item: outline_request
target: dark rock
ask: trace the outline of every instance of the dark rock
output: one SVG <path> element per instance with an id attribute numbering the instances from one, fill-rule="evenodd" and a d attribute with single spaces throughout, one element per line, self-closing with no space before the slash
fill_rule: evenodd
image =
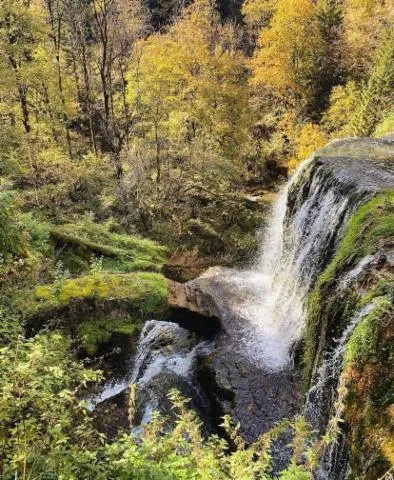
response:
<path id="1" fill-rule="evenodd" d="M 129 432 L 131 427 L 128 414 L 129 406 L 129 390 L 125 389 L 124 391 L 97 405 L 94 412 L 94 423 L 96 428 L 110 439 L 114 439 L 118 434 L 121 431 Z"/>
<path id="2" fill-rule="evenodd" d="M 298 385 L 299 377 L 297 373 L 288 369 L 277 372 L 266 371 L 253 365 L 246 357 L 236 354 L 223 347 L 215 350 L 212 354 L 200 357 L 198 371 L 198 379 L 212 403 L 217 420 L 225 414 L 229 414 L 235 421 L 240 423 L 240 433 L 247 442 L 253 442 L 263 433 L 269 430 L 274 424 L 283 419 L 292 417 L 300 410 L 300 401 Z"/>
<path id="3" fill-rule="evenodd" d="M 188 379 L 169 370 L 164 370 L 155 376 L 145 385 L 141 385 L 137 390 L 137 398 L 135 414 L 132 423 L 134 428 L 145 424 L 151 420 L 153 412 L 158 411 L 167 417 L 170 425 L 174 425 L 177 419 L 178 412 L 174 411 L 172 403 L 168 396 L 170 391 L 174 389 L 178 390 L 182 397 L 189 400 L 188 407 L 196 411 L 203 422 L 205 434 L 213 432 L 211 419 L 209 413 L 210 412 L 208 403 L 204 393 L 199 387 L 197 383 L 194 383 L 192 378 Z"/>

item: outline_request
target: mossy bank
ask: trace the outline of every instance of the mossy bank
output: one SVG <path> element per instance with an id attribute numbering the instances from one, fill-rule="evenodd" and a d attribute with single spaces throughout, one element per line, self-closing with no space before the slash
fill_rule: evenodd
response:
<path id="1" fill-rule="evenodd" d="M 304 380 L 306 388 L 316 379 L 323 360 L 335 349 L 337 340 L 362 313 L 361 319 L 352 331 L 346 346 L 339 385 L 342 391 L 339 397 L 343 403 L 344 422 L 341 429 L 346 432 L 346 443 L 351 471 L 350 479 L 373 479 L 383 475 L 389 468 L 393 461 L 394 418 L 393 414 L 394 382 L 392 367 L 394 359 L 394 260 L 393 256 L 394 238 L 394 190 L 389 190 L 375 196 L 358 208 L 352 217 L 345 234 L 331 262 L 320 276 L 309 298 L 306 331 L 306 347 L 304 361 Z M 337 405 L 328 400 L 327 418 L 331 415 Z"/>

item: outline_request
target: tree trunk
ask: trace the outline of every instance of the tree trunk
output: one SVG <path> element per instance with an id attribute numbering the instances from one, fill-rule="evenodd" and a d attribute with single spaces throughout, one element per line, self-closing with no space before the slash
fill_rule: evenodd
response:
<path id="1" fill-rule="evenodd" d="M 18 97 L 21 109 L 22 117 L 22 122 L 26 133 L 30 133 L 31 131 L 30 119 L 28 103 L 28 88 L 21 80 L 17 63 L 14 57 L 10 55 L 8 57 L 11 66 L 15 73 L 18 92 Z"/>
<path id="2" fill-rule="evenodd" d="M 63 81 L 60 58 L 61 46 L 61 33 L 62 17 L 59 11 L 57 11 L 57 18 L 55 19 L 52 0 L 48 0 L 46 2 L 49 14 L 55 51 L 55 55 L 57 68 L 57 75 L 58 87 L 59 95 L 62 107 L 62 119 L 65 129 L 66 135 L 66 139 L 68 151 L 70 158 L 72 158 L 72 151 L 70 131 L 68 123 L 68 117 L 66 111 L 66 103 L 64 93 L 63 85 Z"/>

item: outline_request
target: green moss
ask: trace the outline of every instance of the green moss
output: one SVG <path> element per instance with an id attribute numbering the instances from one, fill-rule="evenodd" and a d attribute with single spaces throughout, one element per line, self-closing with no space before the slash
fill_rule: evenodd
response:
<path id="1" fill-rule="evenodd" d="M 375 296 L 379 296 L 388 291 L 393 286 L 392 277 L 386 275 L 368 285 L 368 290 L 364 291 L 362 296 L 355 292 L 347 291 L 345 295 L 341 293 L 336 293 L 337 280 L 347 271 L 355 267 L 361 259 L 376 252 L 385 246 L 392 243 L 394 239 L 394 190 L 389 190 L 376 196 L 360 207 L 355 213 L 350 221 L 345 234 L 332 261 L 319 278 L 314 289 L 311 293 L 308 300 L 308 313 L 306 325 L 306 346 L 304 358 L 304 377 L 305 387 L 308 386 L 313 370 L 320 359 L 319 355 L 324 347 L 329 328 L 338 336 L 357 309 L 371 301 Z"/>
<path id="2" fill-rule="evenodd" d="M 373 308 L 357 326 L 346 346 L 345 359 L 346 364 L 356 363 L 359 368 L 368 360 L 376 356 L 377 347 L 380 333 L 380 327 L 384 318 L 392 312 L 393 306 L 389 298 L 385 297 L 380 297 L 373 300 Z"/>
<path id="3" fill-rule="evenodd" d="M 353 216 L 349 224 L 345 235 L 332 262 L 320 278 L 318 282 L 320 285 L 332 278 L 347 264 L 354 263 L 358 260 L 378 250 L 381 242 L 386 242 L 389 237 L 394 235 L 394 190 L 392 190 L 378 195 L 359 208 Z"/>
<path id="4" fill-rule="evenodd" d="M 132 305 L 135 310 L 139 310 L 143 313 L 152 313 L 161 312 L 167 305 L 167 282 L 161 274 L 144 272 L 125 274 L 113 274 L 102 272 L 71 279 L 60 280 L 52 284 L 35 287 L 34 293 L 24 300 L 23 308 L 29 316 L 48 311 L 64 308 L 72 303 L 93 300 L 99 304 L 112 300 L 117 301 L 125 300 Z"/>
<path id="5" fill-rule="evenodd" d="M 81 338 L 83 346 L 89 356 L 95 356 L 101 344 L 108 344 L 111 340 L 114 334 L 118 333 L 130 336 L 131 339 L 137 336 L 141 329 L 141 321 L 130 318 L 108 318 L 110 319 L 90 320 L 83 321 L 82 323 L 78 324 L 76 334 Z"/>
<path id="6" fill-rule="evenodd" d="M 339 338 L 357 313 L 367 306 L 373 306 L 354 330 L 346 345 L 342 379 L 346 379 L 347 394 L 345 400 L 343 419 L 346 423 L 347 436 L 350 446 L 350 462 L 355 478 L 379 478 L 388 468 L 388 439 L 392 438 L 393 427 L 390 423 L 390 407 L 393 397 L 392 365 L 394 357 L 393 342 L 393 317 L 394 277 L 389 260 L 394 242 L 394 189 L 376 195 L 359 208 L 351 219 L 334 257 L 331 262 L 319 278 L 308 300 L 308 310 L 305 345 L 304 388 L 307 389 L 326 351 L 335 346 L 333 339 Z M 377 261 L 367 267 L 363 275 L 346 287 L 339 285 L 340 280 L 367 256 L 376 254 Z"/>
<path id="7" fill-rule="evenodd" d="M 369 304 L 374 298 L 383 297 L 388 297 L 394 295 L 394 278 L 390 277 L 386 277 L 379 280 L 374 284 L 369 286 L 369 290 L 360 298 L 358 304 L 361 308 Z"/>
<path id="8" fill-rule="evenodd" d="M 166 259 L 167 250 L 153 241 L 134 236 L 110 232 L 109 225 L 101 225 L 86 221 L 78 224 L 66 224 L 51 230 L 51 236 L 57 245 L 61 246 L 61 252 L 59 257 L 68 268 L 72 271 L 80 272 L 84 265 L 88 265 L 92 256 L 103 256 L 103 268 L 110 271 L 129 272 L 140 270 L 147 271 L 160 271 Z M 75 256 L 83 259 L 84 263 L 75 262 Z"/>

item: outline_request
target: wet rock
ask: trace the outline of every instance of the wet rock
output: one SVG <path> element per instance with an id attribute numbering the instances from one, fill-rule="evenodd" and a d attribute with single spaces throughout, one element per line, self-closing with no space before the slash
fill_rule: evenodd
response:
<path id="1" fill-rule="evenodd" d="M 217 426 L 221 424 L 223 415 L 228 414 L 241 425 L 240 433 L 247 442 L 252 442 L 282 419 L 292 417 L 300 411 L 300 405 L 298 385 L 299 373 L 289 366 L 275 371 L 263 367 L 261 363 L 252 362 L 253 352 L 248 351 L 244 336 L 247 332 L 249 319 L 245 317 L 243 307 L 260 302 L 260 298 L 255 297 L 256 291 L 251 272 L 241 272 L 221 267 L 215 267 L 207 270 L 202 276 L 183 285 L 177 284 L 173 290 L 172 305 L 176 305 L 184 311 L 197 312 L 205 317 L 203 321 L 208 322 L 213 318 L 219 317 L 221 329 L 216 336 L 214 350 L 208 354 L 200 354 L 198 358 L 197 377 L 199 383 L 209 399 L 211 406 L 211 415 Z"/>
<path id="2" fill-rule="evenodd" d="M 184 313 L 189 312 L 200 314 L 206 322 L 211 322 L 220 319 L 221 330 L 225 330 L 229 327 L 230 320 L 235 318 L 237 306 L 245 301 L 250 292 L 247 288 L 234 281 L 234 276 L 235 270 L 224 267 L 212 267 L 207 270 L 199 277 L 184 284 L 169 281 L 169 305 L 175 310 L 182 310 Z M 187 318 L 184 325 L 188 326 L 186 322 Z"/>
<path id="3" fill-rule="evenodd" d="M 110 439 L 115 439 L 120 431 L 130 432 L 130 424 L 128 411 L 129 409 L 129 390 L 126 388 L 118 394 L 98 404 L 94 412 L 94 423 L 96 428 Z"/>
<path id="4" fill-rule="evenodd" d="M 167 322 L 149 321 L 146 325 L 142 333 L 138 347 L 137 355 L 134 367 L 133 381 L 137 386 L 137 408 L 133 424 L 138 425 L 146 423 L 150 420 L 152 413 L 157 410 L 166 415 L 171 414 L 171 403 L 168 397 L 170 390 L 175 388 L 186 398 L 191 400 L 190 406 L 203 415 L 207 410 L 206 401 L 203 394 L 198 385 L 195 378 L 197 357 L 199 353 L 210 347 L 209 343 L 200 340 L 191 332 L 172 323 Z M 209 420 L 205 415 L 204 420 L 208 424 Z"/>
<path id="5" fill-rule="evenodd" d="M 205 433 L 211 433 L 213 430 L 208 402 L 206 396 L 197 383 L 193 378 L 186 378 L 169 370 L 164 370 L 155 376 L 145 385 L 139 385 L 137 392 L 137 399 L 135 413 L 131 421 L 134 429 L 137 433 L 140 426 L 146 425 L 151 419 L 154 412 L 159 412 L 167 417 L 169 425 L 174 425 L 177 419 L 177 412 L 174 411 L 172 403 L 168 396 L 170 391 L 174 389 L 178 390 L 183 398 L 188 400 L 188 407 L 196 411 L 198 415 L 203 422 Z"/>
<path id="6" fill-rule="evenodd" d="M 240 433 L 247 442 L 253 442 L 263 433 L 267 431 L 277 422 L 285 418 L 292 418 L 300 410 L 300 398 L 298 386 L 299 376 L 296 372 L 289 369 L 273 372 L 256 367 L 245 357 L 223 348 L 217 349 L 211 354 L 199 357 L 198 378 L 212 404 L 217 421 L 225 414 L 229 414 L 233 419 L 241 424 Z"/>
<path id="7" fill-rule="evenodd" d="M 227 269 L 222 267 L 212 267 L 198 278 L 183 284 L 178 283 L 173 281 L 169 281 L 169 304 L 171 307 L 183 309 L 200 314 L 208 318 L 221 316 L 221 310 L 218 304 L 218 297 L 221 296 L 221 291 L 223 288 L 223 277 Z"/>
<path id="8" fill-rule="evenodd" d="M 196 372 L 197 356 L 201 353 L 210 350 L 211 345 L 208 341 L 202 340 L 191 331 L 184 329 L 173 323 L 152 320 L 146 323 L 139 340 L 136 355 L 128 373 L 125 377 L 115 382 L 108 382 L 103 391 L 90 401 L 92 405 L 96 405 L 96 412 L 97 422 L 101 429 L 110 436 L 114 435 L 116 428 L 135 428 L 147 423 L 151 418 L 154 411 L 158 411 L 168 416 L 173 422 L 175 418 L 172 412 L 172 405 L 168 397 L 169 392 L 174 388 L 178 390 L 184 398 L 190 399 L 190 407 L 196 410 L 209 430 L 210 420 L 206 397 L 196 381 Z M 129 388 L 133 383 L 136 387 L 137 398 L 133 418 L 129 418 Z"/>
<path id="9" fill-rule="evenodd" d="M 183 327 L 199 333 L 206 337 L 212 337 L 217 334 L 223 328 L 223 324 L 222 320 L 225 313 L 225 309 L 223 303 L 234 293 L 235 289 L 231 287 L 231 283 L 224 281 L 227 277 L 226 272 L 231 270 L 223 267 L 211 267 L 199 277 L 184 284 L 168 280 L 169 299 L 168 300 L 170 311 L 169 318 L 178 323 Z"/>

